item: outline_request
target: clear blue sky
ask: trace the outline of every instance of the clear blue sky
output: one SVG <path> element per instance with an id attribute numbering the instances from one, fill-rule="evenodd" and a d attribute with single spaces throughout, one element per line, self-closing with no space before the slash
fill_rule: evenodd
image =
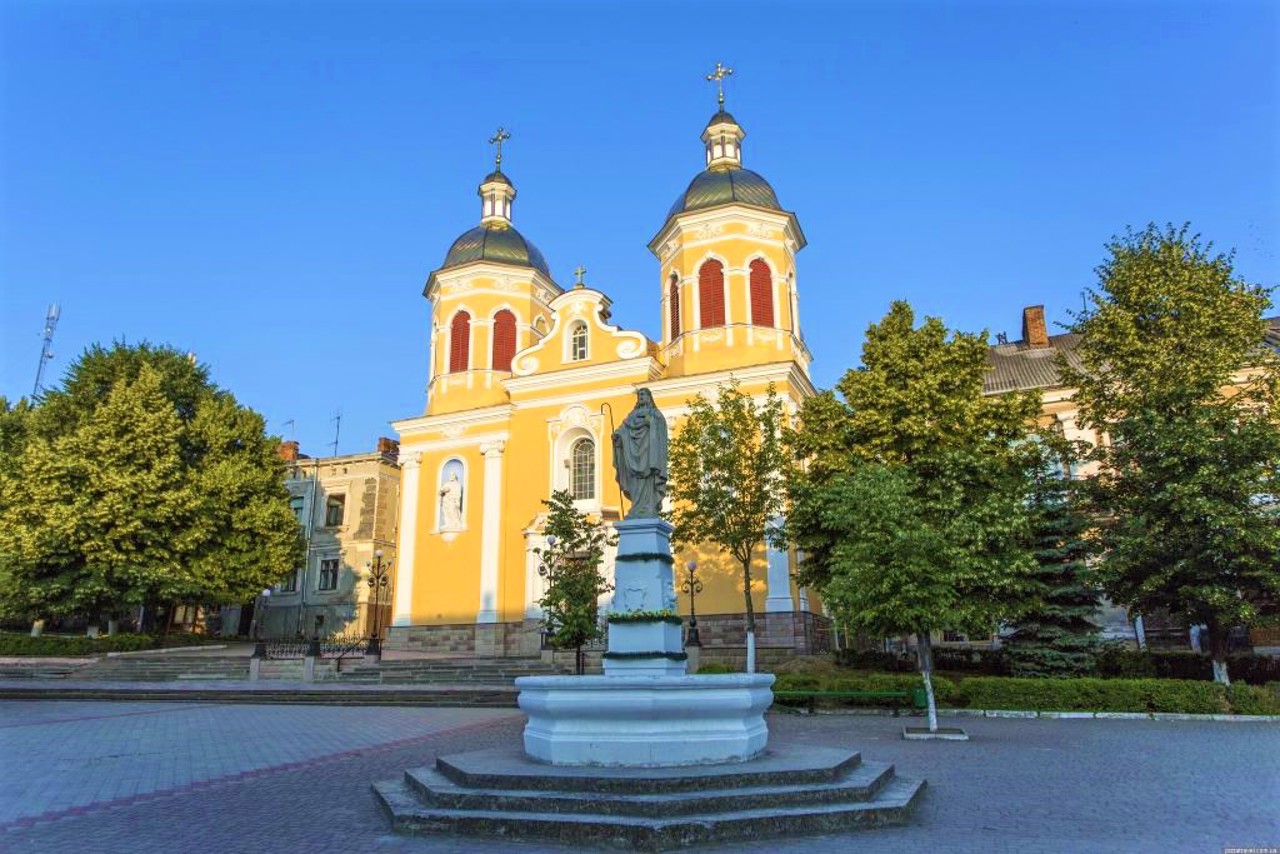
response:
<path id="1" fill-rule="evenodd" d="M 958 328 L 1018 334 L 1022 305 L 1044 303 L 1052 322 L 1078 306 L 1108 237 L 1130 224 L 1187 220 L 1220 247 L 1238 249 L 1237 270 L 1252 281 L 1280 282 L 1280 78 L 1277 4 L 1267 2 L 534 4 L 109 2 L 9 1 L 0 8 L 0 393 L 12 398 L 31 392 L 46 303 L 62 304 L 52 379 L 90 342 L 145 339 L 195 351 L 216 379 L 280 430 L 292 418 L 305 452 L 325 452 L 334 410 L 343 411 L 341 452 L 369 449 L 391 420 L 422 412 L 429 310 L 421 286 L 455 237 L 478 221 L 477 182 L 492 166 L 487 139 L 500 122 L 513 131 L 503 166 L 519 188 L 515 224 L 542 249 L 562 285 L 579 263 L 615 301 L 614 320 L 658 337 L 657 262 L 645 248 L 673 200 L 702 165 L 700 130 L 714 109 L 714 90 L 702 78 L 718 59 L 734 66 L 727 105 L 746 128 L 745 163 L 768 178 L 810 239 L 799 260 L 802 315 L 817 383 L 828 386 L 858 358 L 863 332 L 898 297 Z"/>

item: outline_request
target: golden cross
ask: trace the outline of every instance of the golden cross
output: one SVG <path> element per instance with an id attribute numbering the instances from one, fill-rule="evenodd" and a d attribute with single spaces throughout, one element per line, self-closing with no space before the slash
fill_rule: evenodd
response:
<path id="1" fill-rule="evenodd" d="M 500 171 L 500 166 L 502 158 L 502 145 L 503 141 L 510 139 L 512 135 L 504 128 L 499 126 L 495 135 L 489 140 L 489 144 L 496 145 L 496 149 L 495 166 L 497 171 Z"/>
<path id="2" fill-rule="evenodd" d="M 734 73 L 733 69 L 725 67 L 721 62 L 717 62 L 714 72 L 706 76 L 706 81 L 713 81 L 717 84 L 718 94 L 718 103 L 720 108 L 723 109 L 725 98 L 724 100 L 723 80 Z"/>
<path id="3" fill-rule="evenodd" d="M 585 267 L 580 264 L 573 272 L 576 278 L 576 285 L 580 286 L 584 285 L 583 277 L 587 271 Z"/>

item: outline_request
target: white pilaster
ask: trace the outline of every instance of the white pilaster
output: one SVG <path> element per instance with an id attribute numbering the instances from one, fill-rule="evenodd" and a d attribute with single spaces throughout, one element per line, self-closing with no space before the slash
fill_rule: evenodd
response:
<path id="1" fill-rule="evenodd" d="M 399 545 L 397 551 L 397 565 L 395 578 L 393 626 L 412 625 L 411 613 L 414 565 L 417 537 L 417 526 L 421 453 L 415 452 L 401 455 L 402 478 L 399 529 Z"/>
<path id="2" fill-rule="evenodd" d="M 790 570 L 787 550 L 775 548 L 769 541 L 769 535 L 781 525 L 783 520 L 778 518 L 773 520 L 767 525 L 766 538 L 766 554 L 767 562 L 765 611 L 770 612 L 790 612 L 796 610 L 790 591 Z"/>
<path id="3" fill-rule="evenodd" d="M 482 520 L 480 568 L 480 608 L 476 618 L 476 623 L 493 623 L 498 621 L 497 597 L 498 593 L 501 514 L 502 456 L 505 444 L 502 440 L 480 444 L 480 450 L 484 458 Z"/>

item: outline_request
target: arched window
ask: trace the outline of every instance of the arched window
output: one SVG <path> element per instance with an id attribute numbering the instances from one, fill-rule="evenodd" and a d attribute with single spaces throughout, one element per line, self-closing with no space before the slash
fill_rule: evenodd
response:
<path id="1" fill-rule="evenodd" d="M 709 260 L 703 264 L 699 270 L 699 319 L 701 328 L 723 326 L 725 322 L 724 283 L 724 271 L 723 264 L 716 260 Z"/>
<path id="2" fill-rule="evenodd" d="M 497 371 L 509 372 L 516 347 L 516 320 L 514 315 L 511 311 L 504 309 L 495 313 L 493 321 L 492 370 Z"/>
<path id="3" fill-rule="evenodd" d="M 450 366 L 448 370 L 452 373 L 463 372 L 469 370 L 470 315 L 464 311 L 460 311 L 453 318 L 451 323 L 450 348 Z"/>
<path id="4" fill-rule="evenodd" d="M 582 438 L 573 443 L 571 450 L 571 466 L 570 493 L 575 500 L 594 499 L 595 495 L 595 444 L 593 440 L 588 438 Z"/>
<path id="5" fill-rule="evenodd" d="M 570 361 L 580 361 L 588 358 L 588 330 L 585 322 L 579 321 L 570 328 Z"/>
<path id="6" fill-rule="evenodd" d="M 753 325 L 774 327 L 773 290 L 771 271 L 766 262 L 758 258 L 752 261 L 749 268 L 751 316 Z"/>
<path id="7" fill-rule="evenodd" d="M 674 341 L 679 337 L 681 329 L 678 278 L 677 273 L 671 273 L 668 297 L 669 302 L 670 330 L 670 339 Z"/>

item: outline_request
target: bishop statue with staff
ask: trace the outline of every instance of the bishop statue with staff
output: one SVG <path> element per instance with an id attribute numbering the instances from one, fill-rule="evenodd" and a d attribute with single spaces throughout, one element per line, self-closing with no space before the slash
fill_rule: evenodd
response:
<path id="1" fill-rule="evenodd" d="M 655 405 L 650 389 L 642 388 L 637 391 L 637 403 L 622 424 L 612 435 L 615 475 L 621 489 L 632 505 L 626 515 L 626 519 L 657 518 L 667 489 L 668 469 L 668 428 L 664 417 Z"/>

